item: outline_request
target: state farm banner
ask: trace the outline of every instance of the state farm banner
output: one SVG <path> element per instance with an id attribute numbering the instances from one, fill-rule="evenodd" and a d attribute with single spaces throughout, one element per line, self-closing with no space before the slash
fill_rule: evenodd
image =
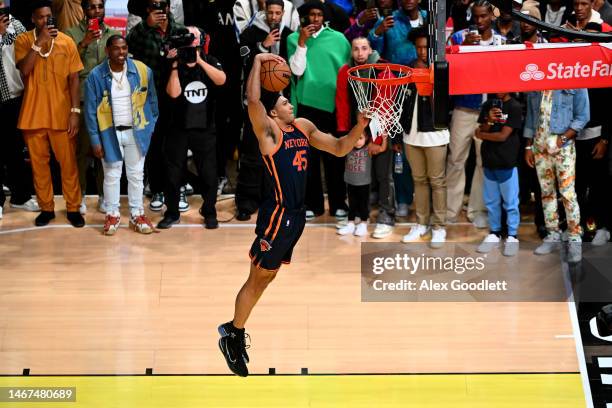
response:
<path id="1" fill-rule="evenodd" d="M 450 46 L 446 57 L 449 64 L 449 93 L 453 95 L 504 92 L 518 92 L 559 89 L 612 87 L 612 44 L 559 43 L 555 44 L 511 45 L 493 47 L 465 46 Z"/>

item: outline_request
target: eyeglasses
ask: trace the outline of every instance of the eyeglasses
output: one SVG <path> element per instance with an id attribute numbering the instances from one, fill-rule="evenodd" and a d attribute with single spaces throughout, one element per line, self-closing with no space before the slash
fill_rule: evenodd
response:
<path id="1" fill-rule="evenodd" d="M 102 10 L 106 7 L 103 5 L 91 5 L 87 8 L 90 10 Z"/>

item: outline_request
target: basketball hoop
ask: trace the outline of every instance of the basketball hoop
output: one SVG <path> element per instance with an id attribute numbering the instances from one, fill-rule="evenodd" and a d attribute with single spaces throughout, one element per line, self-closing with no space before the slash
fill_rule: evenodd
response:
<path id="1" fill-rule="evenodd" d="M 409 83 L 418 82 L 419 95 L 431 94 L 431 72 L 427 69 L 415 69 L 401 65 L 384 63 L 382 64 L 366 64 L 353 67 L 348 70 L 348 80 L 354 93 L 358 106 L 358 110 L 371 119 L 373 127 L 378 130 L 378 134 L 372 136 L 375 138 L 382 133 L 392 137 L 403 132 L 400 121 Z"/>

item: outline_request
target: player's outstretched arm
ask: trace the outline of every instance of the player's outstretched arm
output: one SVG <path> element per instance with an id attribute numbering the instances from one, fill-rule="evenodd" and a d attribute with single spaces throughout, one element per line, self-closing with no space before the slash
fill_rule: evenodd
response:
<path id="1" fill-rule="evenodd" d="M 358 116 L 358 121 L 348 134 L 340 138 L 336 138 L 330 134 L 321 132 L 311 121 L 303 118 L 296 119 L 301 128 L 308 133 L 309 138 L 312 145 L 320 150 L 323 150 L 339 157 L 343 157 L 351 151 L 365 128 L 369 123 L 370 119 L 359 113 Z"/>
<path id="2" fill-rule="evenodd" d="M 260 100 L 261 96 L 261 81 L 260 77 L 261 65 L 264 61 L 273 60 L 284 62 L 282 58 L 276 55 L 264 53 L 256 56 L 250 73 L 247 82 L 247 97 L 249 117 L 255 134 L 258 139 L 261 153 L 265 155 L 272 153 L 276 145 L 275 127 L 278 127 L 267 114 L 266 110 L 263 104 Z"/>

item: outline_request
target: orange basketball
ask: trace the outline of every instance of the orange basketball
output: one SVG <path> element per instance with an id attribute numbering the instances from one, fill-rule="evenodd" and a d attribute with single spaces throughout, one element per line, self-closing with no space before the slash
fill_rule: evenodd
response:
<path id="1" fill-rule="evenodd" d="M 291 78 L 291 72 L 289 67 L 287 64 L 278 62 L 273 60 L 269 60 L 264 62 L 261 67 L 260 76 L 262 86 L 265 90 L 273 92 L 279 92 L 288 86 Z"/>

